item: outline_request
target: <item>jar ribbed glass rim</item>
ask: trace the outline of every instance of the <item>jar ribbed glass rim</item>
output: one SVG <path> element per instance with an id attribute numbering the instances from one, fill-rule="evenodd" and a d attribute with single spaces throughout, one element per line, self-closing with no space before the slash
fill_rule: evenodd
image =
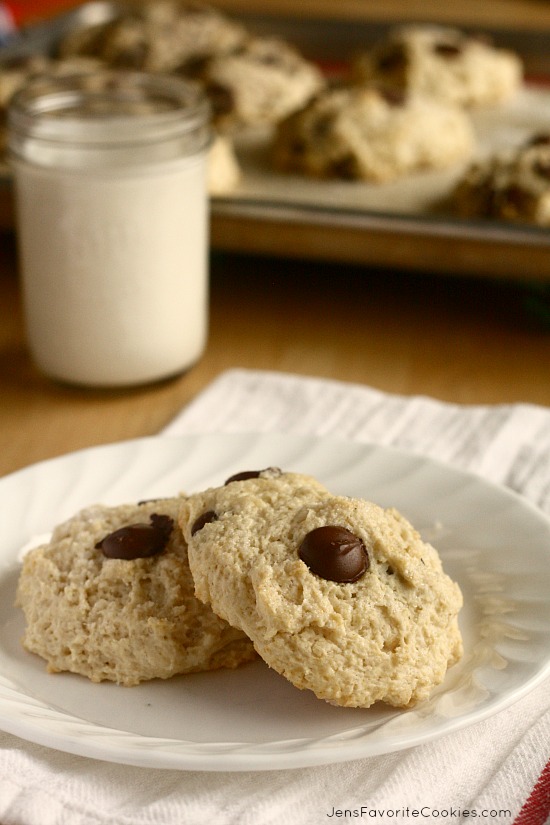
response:
<path id="1" fill-rule="evenodd" d="M 17 152 L 17 138 L 25 136 L 40 140 L 100 147 L 117 145 L 136 146 L 146 143 L 169 140 L 184 135 L 197 138 L 196 151 L 201 150 L 209 141 L 210 104 L 199 85 L 175 76 L 105 69 L 93 73 L 77 74 L 60 77 L 38 77 L 28 83 L 13 96 L 8 111 L 9 131 L 15 138 L 10 148 Z"/>

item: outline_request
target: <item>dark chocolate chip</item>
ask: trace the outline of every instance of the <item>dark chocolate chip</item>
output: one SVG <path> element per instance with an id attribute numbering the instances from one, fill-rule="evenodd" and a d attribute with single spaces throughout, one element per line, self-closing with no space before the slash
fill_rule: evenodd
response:
<path id="1" fill-rule="evenodd" d="M 101 550 L 107 558 L 130 560 L 148 557 L 161 553 L 166 547 L 174 524 L 173 519 L 165 515 L 151 514 L 149 524 L 138 523 L 120 528 L 109 534 L 96 544 L 96 548 Z"/>
<path id="2" fill-rule="evenodd" d="M 539 133 L 532 136 L 526 145 L 531 147 L 538 146 L 550 145 L 550 133 Z"/>
<path id="3" fill-rule="evenodd" d="M 139 506 L 155 502 L 160 501 L 168 500 L 167 497 L 158 497 L 156 498 L 146 499 L 140 500 L 137 502 Z"/>
<path id="4" fill-rule="evenodd" d="M 550 160 L 542 161 L 544 160 L 539 160 L 535 162 L 533 168 L 534 172 L 539 176 L 547 180 L 550 179 Z"/>
<path id="5" fill-rule="evenodd" d="M 529 208 L 532 198 L 531 194 L 518 184 L 511 184 L 499 192 L 498 199 L 498 207 L 502 215 L 513 217 L 520 215 Z"/>
<path id="6" fill-rule="evenodd" d="M 290 153 L 295 156 L 303 156 L 306 152 L 307 148 L 307 144 L 303 139 L 299 138 L 292 139 L 289 149 Z"/>
<path id="7" fill-rule="evenodd" d="M 259 478 L 262 473 L 269 473 L 269 478 L 273 478 L 281 476 L 283 472 L 279 467 L 269 467 L 261 470 L 249 471 L 242 471 L 231 476 L 225 481 L 225 485 L 235 481 L 242 481 L 250 479 Z"/>
<path id="8" fill-rule="evenodd" d="M 214 115 L 219 116 L 232 113 L 235 107 L 235 99 L 233 93 L 230 88 L 220 83 L 212 81 L 207 84 L 205 90 L 208 97 L 211 103 Z"/>
<path id="9" fill-rule="evenodd" d="M 433 51 L 438 55 L 444 58 L 455 58 L 461 55 L 463 50 L 461 46 L 457 44 L 450 43 L 444 42 L 439 42 L 433 45 Z"/>
<path id="10" fill-rule="evenodd" d="M 369 566 L 369 558 L 364 544 L 361 539 L 346 528 L 334 525 L 328 525 L 314 529 L 306 535 L 299 548 L 299 557 L 309 567 L 312 572 L 325 579 L 341 583 L 349 583 L 357 581 L 366 571 Z"/>
<path id="11" fill-rule="evenodd" d="M 243 471 L 235 474 L 229 477 L 225 482 L 225 486 L 232 482 L 258 478 L 262 471 L 258 470 L 259 471 Z"/>
<path id="12" fill-rule="evenodd" d="M 334 122 L 334 116 L 330 112 L 319 117 L 314 124 L 313 131 L 313 138 L 319 140 L 326 139 L 329 135 Z"/>
<path id="13" fill-rule="evenodd" d="M 146 43 L 137 43 L 131 47 L 126 48 L 117 53 L 111 61 L 111 65 L 115 68 L 126 69 L 139 69 L 143 68 L 149 56 L 150 50 Z"/>
<path id="14" fill-rule="evenodd" d="M 402 90 L 388 87 L 380 87 L 378 91 L 383 100 L 391 106 L 401 106 L 405 104 L 407 97 L 406 93 Z"/>
<path id="15" fill-rule="evenodd" d="M 283 59 L 280 54 L 273 52 L 266 52 L 255 56 L 255 61 L 263 65 L 279 67 L 284 67 L 285 63 Z"/>
<path id="16" fill-rule="evenodd" d="M 335 159 L 331 162 L 329 171 L 331 175 L 344 179 L 353 180 L 358 177 L 357 159 L 350 153 Z"/>
<path id="17" fill-rule="evenodd" d="M 190 78 L 200 79 L 204 73 L 208 65 L 210 58 L 205 56 L 197 56 L 185 60 L 177 67 L 176 72 Z"/>
<path id="18" fill-rule="evenodd" d="M 194 535 L 202 529 L 206 524 L 211 523 L 218 520 L 217 514 L 213 511 L 206 511 L 196 519 L 192 526 L 191 531 L 191 535 Z"/>
<path id="19" fill-rule="evenodd" d="M 406 51 L 402 45 L 395 45 L 382 52 L 377 58 L 376 63 L 379 70 L 383 72 L 393 72 L 404 71 L 408 64 L 408 59 Z"/>

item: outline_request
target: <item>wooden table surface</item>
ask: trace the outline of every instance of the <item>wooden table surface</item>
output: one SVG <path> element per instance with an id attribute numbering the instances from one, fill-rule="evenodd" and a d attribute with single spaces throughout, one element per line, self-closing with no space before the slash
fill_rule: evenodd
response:
<path id="1" fill-rule="evenodd" d="M 211 332 L 205 356 L 189 373 L 164 383 L 122 391 L 99 391 L 59 385 L 40 375 L 29 360 L 23 327 L 14 235 L 0 234 L 0 476 L 39 460 L 75 449 L 158 432 L 188 402 L 224 370 L 235 367 L 276 370 L 357 382 L 395 393 L 423 394 L 460 403 L 530 402 L 550 406 L 550 325 L 547 292 L 545 304 L 534 285 L 480 279 L 374 270 L 360 267 L 213 253 L 211 269 Z"/>

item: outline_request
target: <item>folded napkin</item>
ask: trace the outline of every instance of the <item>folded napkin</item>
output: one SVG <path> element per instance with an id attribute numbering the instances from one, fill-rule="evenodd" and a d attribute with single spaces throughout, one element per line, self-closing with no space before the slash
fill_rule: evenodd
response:
<path id="1" fill-rule="evenodd" d="M 0 825 L 166 825 L 312 825 L 340 821 L 419 822 L 428 820 L 462 822 L 475 818 L 518 825 L 544 825 L 550 818 L 550 680 L 546 680 L 511 707 L 470 727 L 409 750 L 322 767 L 264 772 L 208 773 L 141 769 L 73 756 L 33 745 L 7 734 L 0 734 Z M 276 373 L 233 370 L 223 374 L 177 416 L 164 432 L 171 435 L 211 431 L 226 432 L 269 431 L 316 434 L 395 446 L 428 455 L 515 489 L 550 514 L 550 409 L 524 404 L 492 406 L 457 406 L 422 397 L 391 396 L 364 386 Z"/>

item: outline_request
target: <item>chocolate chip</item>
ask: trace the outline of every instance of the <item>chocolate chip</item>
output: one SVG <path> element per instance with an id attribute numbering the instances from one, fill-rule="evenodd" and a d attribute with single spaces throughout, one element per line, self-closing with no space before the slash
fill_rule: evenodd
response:
<path id="1" fill-rule="evenodd" d="M 499 192 L 498 199 L 499 212 L 504 216 L 512 217 L 521 216 L 524 211 L 528 209 L 532 199 L 531 194 L 518 184 L 511 184 Z"/>
<path id="2" fill-rule="evenodd" d="M 329 135 L 334 122 L 334 116 L 330 112 L 319 117 L 314 124 L 313 129 L 313 139 L 322 140 L 326 139 Z"/>
<path id="3" fill-rule="evenodd" d="M 366 571 L 369 566 L 369 558 L 363 541 L 346 528 L 334 525 L 328 525 L 314 529 L 306 535 L 299 548 L 299 557 L 310 569 L 314 573 L 322 578 L 340 583 L 349 583 L 357 581 Z"/>
<path id="4" fill-rule="evenodd" d="M 243 471 L 230 476 L 225 482 L 225 486 L 232 482 L 258 478 L 262 471 Z"/>
<path id="5" fill-rule="evenodd" d="M 230 476 L 225 482 L 225 486 L 234 481 L 242 481 L 257 478 L 264 474 L 266 478 L 276 478 L 281 476 L 283 472 L 279 467 L 268 467 L 261 470 L 249 471 L 243 471 Z"/>
<path id="6" fill-rule="evenodd" d="M 169 500 L 168 499 L 167 497 L 155 497 L 157 498 L 153 498 L 140 500 L 137 503 L 139 506 L 159 501 Z"/>
<path id="7" fill-rule="evenodd" d="M 111 64 L 114 68 L 125 69 L 140 69 L 144 67 L 149 56 L 150 49 L 146 43 L 137 43 L 129 47 L 122 49 L 111 59 Z"/>
<path id="8" fill-rule="evenodd" d="M 255 56 L 255 61 L 263 65 L 279 67 L 284 67 L 284 60 L 279 53 L 272 52 L 267 52 Z"/>
<path id="9" fill-rule="evenodd" d="M 191 535 L 194 535 L 202 529 L 206 524 L 211 523 L 218 520 L 217 514 L 213 511 L 206 511 L 196 519 L 192 526 L 191 531 Z"/>
<path id="10" fill-rule="evenodd" d="M 382 52 L 377 58 L 376 63 L 379 70 L 383 72 L 396 72 L 403 71 L 407 68 L 408 62 L 408 57 L 405 48 L 400 45 L 395 45 Z"/>
<path id="11" fill-rule="evenodd" d="M 550 160 L 542 161 L 544 160 L 539 160 L 535 162 L 533 168 L 534 172 L 539 176 L 547 180 L 550 179 Z"/>
<path id="12" fill-rule="evenodd" d="M 357 179 L 358 175 L 357 159 L 350 153 L 349 153 L 331 161 L 329 173 L 334 176 L 349 180 Z"/>
<path id="13" fill-rule="evenodd" d="M 443 42 L 441 42 L 434 44 L 433 51 L 438 55 L 444 58 L 455 58 L 461 55 L 463 50 L 460 45 L 456 44 Z"/>
<path id="14" fill-rule="evenodd" d="M 214 115 L 218 116 L 232 113 L 235 107 L 235 101 L 234 96 L 230 88 L 220 83 L 212 81 L 207 84 L 205 90 L 208 97 L 211 103 Z"/>
<path id="15" fill-rule="evenodd" d="M 303 139 L 299 138 L 294 138 L 290 144 L 289 150 L 292 155 L 297 156 L 303 156 L 307 149 L 307 144 Z"/>
<path id="16" fill-rule="evenodd" d="M 96 548 L 101 550 L 107 558 L 130 560 L 148 557 L 161 553 L 166 547 L 174 524 L 173 519 L 165 515 L 151 514 L 149 524 L 138 523 L 120 528 L 109 534 L 96 544 Z"/>
<path id="17" fill-rule="evenodd" d="M 401 106 L 405 104 L 407 98 L 406 94 L 403 90 L 387 87 L 380 87 L 378 91 L 383 100 L 391 106 Z"/>
<path id="18" fill-rule="evenodd" d="M 185 60 L 177 67 L 176 72 L 185 76 L 185 77 L 199 79 L 203 76 L 208 65 L 210 58 L 202 55 L 201 56 L 193 57 Z"/>
<path id="19" fill-rule="evenodd" d="M 530 140 L 528 141 L 527 146 L 533 147 L 536 146 L 550 145 L 550 133 L 539 133 L 532 136 Z"/>

